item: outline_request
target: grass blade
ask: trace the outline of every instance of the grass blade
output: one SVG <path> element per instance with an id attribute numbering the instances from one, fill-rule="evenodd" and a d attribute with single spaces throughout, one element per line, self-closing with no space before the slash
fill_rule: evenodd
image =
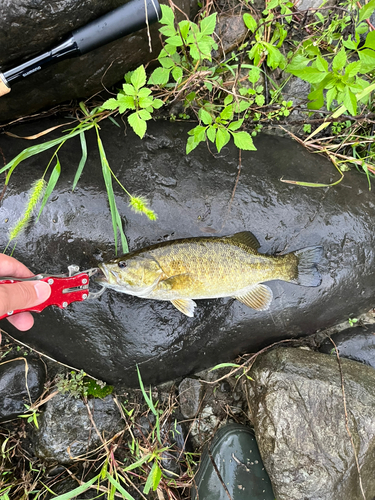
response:
<path id="1" fill-rule="evenodd" d="M 56 154 L 56 164 L 50 176 L 45 192 L 41 206 L 39 212 L 37 219 L 37 222 L 43 210 L 43 209 L 47 202 L 59 178 L 61 171 L 61 166 L 58 158 Z"/>
<path id="2" fill-rule="evenodd" d="M 53 500 L 70 500 L 74 498 L 88 490 L 97 480 L 99 478 L 99 474 L 89 481 L 85 483 L 71 491 L 61 495 L 59 495 L 53 498 Z"/>
<path id="3" fill-rule="evenodd" d="M 139 369 L 137 365 L 137 370 L 139 382 L 140 387 L 144 398 L 148 406 L 155 416 L 157 416 L 157 412 L 155 408 L 151 398 L 148 396 L 146 391 L 145 390 Z"/>
<path id="4" fill-rule="evenodd" d="M 152 487 L 152 488 L 154 492 L 157 488 L 160 482 L 161 476 L 161 470 L 156 461 L 155 461 L 149 474 L 147 478 L 146 483 L 144 487 L 143 493 L 147 495 Z"/>
<path id="5" fill-rule="evenodd" d="M 134 497 L 125 490 L 118 481 L 117 481 L 107 472 L 106 476 L 108 480 L 116 489 L 119 493 L 123 495 L 123 497 L 127 500 L 135 500 Z"/>
<path id="6" fill-rule="evenodd" d="M 87 160 L 87 146 L 86 142 L 85 133 L 81 131 L 80 136 L 81 146 L 82 152 L 82 156 L 78 167 L 74 178 L 72 190 L 73 192 L 75 188 L 81 175 Z"/>
<path id="7" fill-rule="evenodd" d="M 23 161 L 33 156 L 43 152 L 79 134 L 83 131 L 94 127 L 94 123 L 89 123 L 81 127 L 77 130 L 74 130 L 69 133 L 64 135 L 61 137 L 46 142 L 42 144 L 35 145 L 25 149 L 14 158 L 6 165 L 0 169 L 0 174 L 5 171 L 9 171 L 6 178 L 5 184 L 8 184 L 11 175 L 15 168 Z"/>

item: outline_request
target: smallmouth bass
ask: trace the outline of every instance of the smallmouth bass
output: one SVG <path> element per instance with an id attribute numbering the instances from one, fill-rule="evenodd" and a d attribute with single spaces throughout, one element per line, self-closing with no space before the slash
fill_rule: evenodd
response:
<path id="1" fill-rule="evenodd" d="M 258 253 L 260 245 L 253 233 L 245 231 L 230 236 L 220 237 L 200 237 L 180 239 L 157 244 L 129 253 L 105 263 L 98 265 L 104 275 L 96 277 L 97 283 L 120 292 L 144 298 L 169 301 L 180 311 L 189 317 L 193 317 L 196 304 L 193 299 L 208 299 L 232 296 L 247 306 L 257 310 L 268 310 L 273 297 L 272 290 L 262 283 L 273 280 L 281 280 L 305 286 L 320 286 L 321 278 L 316 266 L 322 257 L 323 249 L 319 246 L 309 247 L 283 255 L 274 256 Z"/>

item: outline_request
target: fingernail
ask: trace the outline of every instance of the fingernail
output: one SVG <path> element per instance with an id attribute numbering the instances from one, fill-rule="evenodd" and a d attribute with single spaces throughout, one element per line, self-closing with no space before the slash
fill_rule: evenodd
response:
<path id="1" fill-rule="evenodd" d="M 34 286 L 38 299 L 41 303 L 47 300 L 49 297 L 51 293 L 51 289 L 49 285 L 45 282 L 41 281 L 38 281 Z"/>

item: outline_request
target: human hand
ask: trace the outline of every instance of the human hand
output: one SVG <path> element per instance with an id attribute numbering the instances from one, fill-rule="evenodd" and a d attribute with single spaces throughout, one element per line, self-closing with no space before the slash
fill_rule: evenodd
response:
<path id="1" fill-rule="evenodd" d="M 51 293 L 51 288 L 47 283 L 40 281 L 28 281 L 9 284 L 0 284 L 0 317 L 10 311 L 20 309 L 25 309 L 45 302 L 49 297 Z M 24 265 L 15 259 L 4 254 L 0 254 L 0 276 L 27 278 L 35 275 Z M 11 324 L 21 331 L 25 331 L 29 329 L 33 326 L 34 322 L 33 315 L 29 312 L 23 312 L 7 318 Z"/>

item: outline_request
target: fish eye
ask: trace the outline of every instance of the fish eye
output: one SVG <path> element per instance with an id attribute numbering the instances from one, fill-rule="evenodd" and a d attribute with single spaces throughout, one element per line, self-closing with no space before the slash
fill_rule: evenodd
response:
<path id="1" fill-rule="evenodd" d="M 118 266 L 119 268 L 123 268 L 127 267 L 127 263 L 124 261 L 120 261 L 119 263 L 118 261 Z"/>

